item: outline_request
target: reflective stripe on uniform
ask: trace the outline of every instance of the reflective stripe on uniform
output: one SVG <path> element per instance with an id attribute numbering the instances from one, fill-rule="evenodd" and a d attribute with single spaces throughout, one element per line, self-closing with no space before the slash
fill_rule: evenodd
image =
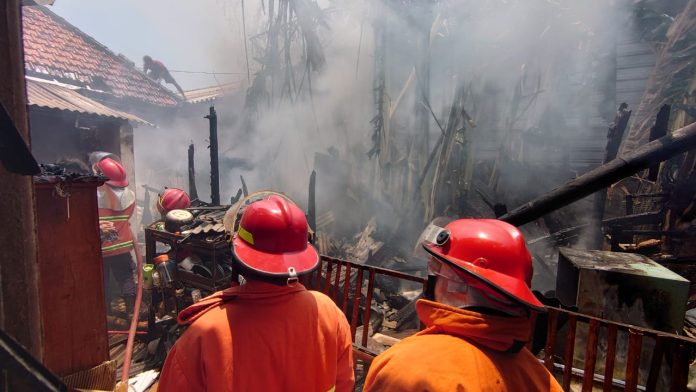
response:
<path id="1" fill-rule="evenodd" d="M 120 221 L 126 221 L 130 218 L 129 217 L 128 215 L 120 215 L 116 216 L 100 216 L 99 219 L 101 221 L 117 222 Z"/>
<path id="2" fill-rule="evenodd" d="M 133 245 L 133 241 L 129 240 L 124 242 L 115 244 L 101 248 L 102 252 L 106 252 L 115 250 L 129 247 Z"/>

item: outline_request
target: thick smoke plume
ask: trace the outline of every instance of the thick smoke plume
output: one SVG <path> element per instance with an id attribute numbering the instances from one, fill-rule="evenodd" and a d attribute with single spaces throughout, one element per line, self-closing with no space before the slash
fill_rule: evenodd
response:
<path id="1" fill-rule="evenodd" d="M 212 56 L 217 59 L 222 53 L 235 59 L 228 72 L 239 72 L 247 89 L 268 69 L 290 69 L 296 89 L 284 96 L 281 88 L 271 86 L 272 96 L 262 96 L 252 112 L 249 108 L 249 89 L 215 103 L 219 118 L 222 200 L 228 200 L 240 187 L 239 176 L 243 175 L 251 190 L 274 188 L 288 193 L 302 205 L 306 205 L 309 176 L 314 168 L 318 173 L 319 213 L 333 210 L 338 220 L 351 221 L 353 233 L 359 231 L 371 215 L 377 215 L 382 226 L 416 234 L 427 216 L 420 197 L 405 193 L 406 186 L 398 189 L 388 177 L 404 166 L 403 183 L 416 183 L 447 119 L 458 85 L 465 91 L 463 107 L 470 119 L 458 142 L 472 145 L 474 176 L 487 177 L 494 163 L 498 162 L 494 196 L 512 208 L 587 169 L 573 162 L 564 145 L 590 139 L 602 146 L 605 127 L 611 121 L 616 105 L 611 85 L 614 75 L 612 47 L 628 22 L 629 6 L 617 1 L 526 0 L 450 1 L 292 1 L 300 30 L 310 27 L 320 42 L 325 62 L 321 67 L 308 67 L 309 38 L 299 39 L 283 50 L 290 50 L 290 68 L 282 68 L 285 57 L 274 59 L 264 55 L 264 46 L 269 44 L 269 14 L 273 3 L 278 27 L 278 8 L 287 1 L 244 2 L 250 78 L 247 82 L 240 3 L 217 2 L 236 25 L 213 46 Z M 186 185 L 186 148 L 191 141 L 195 142 L 198 190 L 202 199 L 209 200 L 206 107 L 200 112 L 156 130 L 135 132 L 138 182 L 159 186 Z M 531 135 L 552 140 L 551 146 L 526 145 L 518 140 Z M 557 174 L 536 178 L 535 167 L 558 166 Z M 375 126 L 369 121 L 380 116 L 389 120 L 381 132 L 373 141 Z M 404 215 L 417 215 L 412 227 L 404 227 Z M 431 187 L 433 168 L 423 182 L 423 190 Z M 341 163 L 328 168 L 320 164 L 329 160 Z M 376 143 L 380 153 L 367 158 Z M 366 213 L 354 210 L 359 205 Z"/>

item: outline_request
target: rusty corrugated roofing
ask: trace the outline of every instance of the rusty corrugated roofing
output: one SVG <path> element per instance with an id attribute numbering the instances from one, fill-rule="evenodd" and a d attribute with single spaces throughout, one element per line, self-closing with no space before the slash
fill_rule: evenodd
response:
<path id="1" fill-rule="evenodd" d="M 40 82 L 31 79 L 27 79 L 27 93 L 29 105 L 34 106 L 94 115 L 123 119 L 143 124 L 153 125 L 148 122 L 134 115 L 116 110 L 110 108 L 100 103 L 86 97 L 76 91 L 57 84 Z"/>
<path id="2" fill-rule="evenodd" d="M 117 55 L 91 37 L 70 24 L 43 6 L 22 6 L 25 68 L 28 75 L 88 86 L 93 89 L 105 91 L 121 98 L 131 98 L 154 105 L 166 107 L 178 106 L 179 101 L 176 95 L 135 68 L 134 64 L 121 55 Z"/>
<path id="3" fill-rule="evenodd" d="M 240 82 L 228 83 L 217 86 L 208 87 L 199 89 L 185 91 L 186 101 L 190 103 L 199 103 L 213 100 L 222 96 L 230 94 L 240 89 L 241 85 Z"/>

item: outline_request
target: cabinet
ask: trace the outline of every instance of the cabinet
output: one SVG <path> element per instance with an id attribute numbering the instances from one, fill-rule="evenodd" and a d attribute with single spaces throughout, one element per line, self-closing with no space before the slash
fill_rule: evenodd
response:
<path id="1" fill-rule="evenodd" d="M 42 328 L 43 363 L 57 375 L 64 376 L 99 365 L 109 359 L 106 319 L 106 310 L 104 306 L 103 267 L 98 222 L 98 213 L 96 189 L 103 183 L 94 177 L 82 177 L 70 180 L 59 177 L 43 177 L 34 178 L 37 218 L 40 316 Z"/>

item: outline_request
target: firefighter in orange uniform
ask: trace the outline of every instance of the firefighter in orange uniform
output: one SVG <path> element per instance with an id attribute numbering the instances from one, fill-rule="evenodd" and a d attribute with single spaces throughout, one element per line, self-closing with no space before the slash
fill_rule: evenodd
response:
<path id="1" fill-rule="evenodd" d="M 127 313 L 132 313 L 135 297 L 136 286 L 134 277 L 135 267 L 131 253 L 134 249 L 134 238 L 129 221 L 136 207 L 134 192 L 127 188 L 128 184 L 126 171 L 116 155 L 105 152 L 96 152 L 91 154 L 90 159 L 93 171 L 108 178 L 108 181 L 97 190 L 100 230 L 102 243 L 102 253 L 104 265 L 104 272 L 107 312 L 110 312 L 110 304 L 113 294 L 107 292 L 109 285 L 109 270 L 118 284 L 118 289 L 125 302 Z"/>
<path id="2" fill-rule="evenodd" d="M 159 380 L 159 390 L 170 392 L 185 391 L 294 391 L 339 392 L 352 391 L 354 382 L 350 328 L 345 316 L 329 298 L 322 293 L 306 290 L 297 277 L 310 273 L 317 268 L 319 259 L 316 251 L 308 242 L 308 228 L 305 216 L 301 209 L 287 199 L 273 195 L 248 205 L 241 216 L 239 231 L 233 236 L 233 254 L 237 268 L 246 279 L 246 283 L 214 294 L 182 311 L 179 316 L 179 323 L 190 325 L 168 354 Z"/>
<path id="3" fill-rule="evenodd" d="M 423 248 L 431 255 L 428 267 L 433 300 L 419 300 L 416 304 L 417 314 L 426 327 L 423 331 L 398 343 L 375 358 L 369 369 L 364 388 L 366 392 L 383 391 L 563 391 L 556 380 L 524 346 L 531 332 L 530 311 L 544 311 L 544 307 L 531 292 L 532 262 L 523 237 L 518 229 L 504 222 L 490 219 L 462 219 L 451 222 L 443 228 L 431 224 L 424 234 Z"/>

